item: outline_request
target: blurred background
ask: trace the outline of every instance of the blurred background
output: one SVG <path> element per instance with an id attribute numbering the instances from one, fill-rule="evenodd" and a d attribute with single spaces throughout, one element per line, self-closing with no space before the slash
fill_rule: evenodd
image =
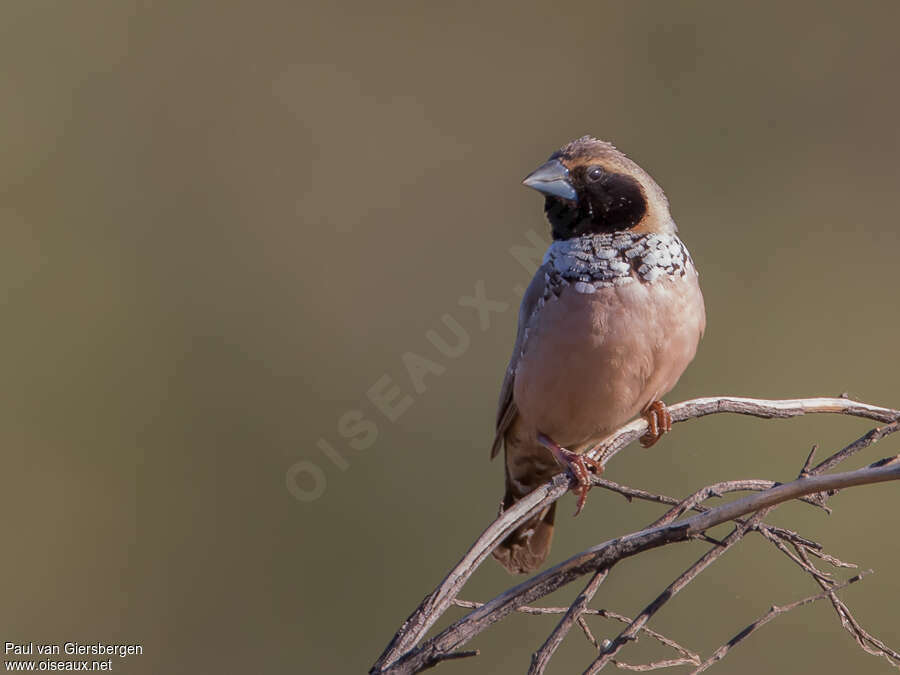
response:
<path id="1" fill-rule="evenodd" d="M 531 275 L 509 250 L 547 236 L 540 196 L 520 186 L 520 179 L 566 141 L 588 132 L 614 142 L 661 183 L 700 272 L 710 325 L 695 361 L 667 401 L 719 394 L 780 398 L 848 393 L 869 402 L 900 407 L 897 375 L 900 142 L 898 3 L 539 3 L 43 2 L 5 1 L 0 13 L 3 364 L 0 641 L 140 642 L 145 654 L 112 664 L 122 673 L 365 672 L 405 617 L 445 574 L 495 514 L 502 490 L 502 464 L 488 461 L 497 392 L 513 342 L 519 294 Z M 608 478 L 680 497 L 712 481 L 746 477 L 791 480 L 814 442 L 828 453 L 865 432 L 865 421 L 823 416 L 776 422 L 718 415 L 683 425 L 652 450 L 628 449 L 607 466 Z M 706 655 L 770 607 L 818 592 L 811 580 L 768 544 L 751 537 L 665 607 L 650 625 Z M 842 593 L 864 627 L 900 649 L 897 579 L 896 484 L 849 490 L 833 499 L 834 514 L 788 504 L 771 517 L 876 574 Z M 718 672 L 888 672 L 888 664 L 859 650 L 825 602 L 777 618 L 717 665 Z M 563 498 L 550 563 L 652 521 L 661 510 L 596 490 L 577 521 L 571 496 Z M 705 549 L 682 543 L 615 567 L 593 604 L 633 616 Z M 513 616 L 473 641 L 482 656 L 440 666 L 449 672 L 521 673 L 556 621 L 553 617 Z M 485 601 L 516 581 L 489 560 L 461 596 Z M 593 656 L 587 641 L 572 633 L 550 672 L 580 672 Z M 631 664 L 667 655 L 645 638 L 621 654 Z M 893 437 L 846 464 L 853 468 L 899 451 Z M 479 292 L 496 304 L 484 318 L 467 301 Z M 593 618 L 597 638 L 613 637 L 620 627 Z M 566 604 L 580 584 L 546 600 Z M 408 364 L 428 370 L 416 387 Z"/>

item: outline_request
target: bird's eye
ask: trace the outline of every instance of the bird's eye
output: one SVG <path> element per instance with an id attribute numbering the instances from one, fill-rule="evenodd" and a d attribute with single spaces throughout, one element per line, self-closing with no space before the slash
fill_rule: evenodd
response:
<path id="1" fill-rule="evenodd" d="M 601 167 L 593 167 L 588 170 L 587 175 L 588 179 L 593 182 L 597 181 L 603 176 L 604 172 Z"/>

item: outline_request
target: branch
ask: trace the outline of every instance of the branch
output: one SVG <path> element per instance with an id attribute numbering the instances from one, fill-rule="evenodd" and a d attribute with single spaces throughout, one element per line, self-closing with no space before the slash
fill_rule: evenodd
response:
<path id="1" fill-rule="evenodd" d="M 813 577 L 817 584 L 828 592 L 828 596 L 844 628 L 852 635 L 858 646 L 868 653 L 877 656 L 883 656 L 894 668 L 900 668 L 900 654 L 889 647 L 863 629 L 852 614 L 849 609 L 837 596 L 834 591 L 838 589 L 834 582 L 824 581 L 817 577 Z M 808 557 L 808 549 L 794 545 L 799 557 L 807 564 L 814 567 Z M 840 565 L 846 566 L 845 562 Z"/>
<path id="2" fill-rule="evenodd" d="M 608 569 L 601 569 L 596 572 L 589 583 L 572 604 L 554 630 L 539 650 L 533 655 L 531 665 L 527 675 L 539 675 L 543 673 L 551 657 L 563 640 L 574 623 L 581 620 L 583 614 L 600 585 L 605 579 L 608 573 Z"/>
<path id="3" fill-rule="evenodd" d="M 389 666 L 379 671 L 386 673 L 415 673 L 432 664 L 441 655 L 455 650 L 476 635 L 517 608 L 546 595 L 584 574 L 610 568 L 623 559 L 665 544 L 687 540 L 705 530 L 738 517 L 803 496 L 819 492 L 900 479 L 900 457 L 893 457 L 855 471 L 821 476 L 805 477 L 735 501 L 671 524 L 639 531 L 595 546 L 508 590 L 456 622 L 420 647 L 409 652 Z"/>
<path id="4" fill-rule="evenodd" d="M 712 548 L 676 579 L 634 619 L 630 625 L 605 647 L 585 671 L 586 675 L 592 675 L 604 667 L 628 641 L 634 640 L 640 630 L 659 609 L 730 548 L 741 540 L 746 533 L 763 518 L 775 506 L 770 506 L 757 513 L 745 523 L 737 526 L 724 541 L 722 546 Z"/>
<path id="5" fill-rule="evenodd" d="M 520 524 L 567 492 L 569 488 L 569 477 L 562 473 L 557 475 L 548 483 L 536 489 L 502 513 L 480 536 L 462 559 L 431 594 L 427 596 L 401 627 L 370 672 L 375 673 L 382 672 L 385 667 L 417 644 L 428 630 L 453 602 L 458 593 L 481 563 L 506 536 Z"/>
<path id="6" fill-rule="evenodd" d="M 739 524 L 720 547 L 712 549 L 683 574 L 664 591 L 613 641 L 606 646 L 585 672 L 590 675 L 602 669 L 628 641 L 634 639 L 638 630 L 667 602 L 729 548 L 741 540 L 748 530 L 756 530 L 760 532 L 790 558 L 811 574 L 823 588 L 834 583 L 831 579 L 824 575 L 808 561 L 793 555 L 778 538 L 785 535 L 797 547 L 796 534 L 772 530 L 761 521 L 773 509 L 774 505 L 756 512 L 750 520 L 733 519 Z M 870 432 L 822 462 L 813 469 L 809 468 L 816 449 L 812 448 L 797 480 L 807 480 L 821 473 L 864 447 L 863 443 L 871 444 L 885 435 L 885 428 L 876 430 L 879 434 Z M 653 525 L 662 525 L 670 522 L 690 508 L 697 509 L 697 503 L 723 490 L 742 489 L 754 489 L 754 481 L 733 481 L 701 489 L 656 521 Z M 884 465 L 885 460 L 872 466 Z M 857 641 L 863 646 L 858 636 Z M 896 427 L 897 423 L 888 426 Z"/>
<path id="7" fill-rule="evenodd" d="M 702 662 L 698 655 L 682 646 L 673 640 L 645 626 L 640 630 L 652 638 L 680 653 L 683 658 L 677 659 L 678 663 L 672 662 L 665 662 L 671 665 L 679 665 L 689 663 L 698 665 Z M 585 608 L 577 622 L 585 632 L 587 638 L 597 650 L 601 647 L 587 628 L 583 620 L 585 616 L 597 616 L 627 624 L 632 624 L 632 619 L 609 610 Z M 532 615 L 542 615 L 567 614 L 573 608 L 569 607 L 544 607 L 522 606 L 517 608 L 515 612 Z M 472 609 L 482 607 L 484 603 L 455 599 L 453 604 L 457 606 Z M 620 663 L 619 666 L 628 669 L 647 670 L 642 666 L 638 667 Z M 591 583 L 595 581 L 598 575 L 594 576 Z M 656 664 L 656 667 L 669 667 Z"/>
<path id="8" fill-rule="evenodd" d="M 388 672 L 388 668 L 420 651 L 413 649 L 452 603 L 459 591 L 494 547 L 519 525 L 561 497 L 569 488 L 569 477 L 562 472 L 502 513 L 482 534 L 466 554 L 402 625 L 390 643 L 371 669 L 371 673 Z M 690 400 L 668 407 L 674 423 L 716 413 L 727 412 L 766 418 L 787 418 L 812 413 L 830 413 L 843 414 L 886 422 L 897 422 L 900 418 L 900 411 L 871 405 L 844 398 L 819 398 L 772 401 L 733 397 L 717 397 Z M 675 537 L 674 541 L 681 541 L 685 536 L 676 529 L 662 528 L 663 535 L 646 530 L 617 540 L 618 559 L 666 543 L 660 537 Z M 638 419 L 626 425 L 591 451 L 600 454 L 605 462 L 647 430 L 646 420 Z M 841 457 L 834 456 L 828 460 L 837 463 L 851 454 L 898 430 L 899 424 L 891 424 L 871 432 L 857 441 L 858 447 L 848 446 Z M 589 556 L 599 554 L 592 549 L 582 555 L 591 558 L 586 571 L 594 567 L 594 559 Z M 818 492 L 814 491 L 797 495 L 802 497 Z M 699 530 L 689 536 L 703 536 Z M 534 598 L 528 598 L 518 604 L 522 605 Z M 727 517 L 718 522 L 725 522 L 733 517 Z"/>
<path id="9" fill-rule="evenodd" d="M 885 423 L 896 422 L 900 417 L 900 411 L 868 404 L 845 398 L 821 398 L 770 400 L 723 396 L 694 399 L 667 406 L 674 423 L 718 413 L 734 413 L 768 419 L 785 419 L 811 414 L 828 413 L 841 414 L 869 419 Z M 589 453 L 604 464 L 627 445 L 648 431 L 647 420 L 640 418 L 627 424 L 595 447 Z"/>
<path id="10" fill-rule="evenodd" d="M 837 591 L 858 581 L 873 571 L 869 570 L 857 575 L 840 584 L 835 586 L 829 590 L 791 603 L 781 607 L 773 605 L 767 613 L 746 627 L 718 649 L 692 672 L 691 675 L 696 675 L 706 670 L 716 662 L 721 660 L 731 649 L 761 627 L 775 618 L 796 608 L 825 598 Z"/>

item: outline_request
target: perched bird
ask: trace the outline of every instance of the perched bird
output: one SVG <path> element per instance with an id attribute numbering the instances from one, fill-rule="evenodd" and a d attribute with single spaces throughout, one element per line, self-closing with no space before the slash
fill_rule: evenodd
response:
<path id="1" fill-rule="evenodd" d="M 561 465 L 573 472 L 580 513 L 590 484 L 589 470 L 601 471 L 599 464 L 581 455 L 639 413 L 647 418 L 650 430 L 640 440 L 647 448 L 671 427 L 671 418 L 660 398 L 672 388 L 694 356 L 705 327 L 705 308 L 692 258 L 679 237 L 663 191 L 647 173 L 610 144 L 586 135 L 565 145 L 522 182 L 543 194 L 553 240 L 520 305 L 517 338 L 501 390 L 492 458 L 505 446 L 506 489 L 503 504 L 505 509 L 559 472 Z M 512 574 L 535 570 L 546 558 L 552 540 L 555 504 L 517 528 L 492 554 Z"/>

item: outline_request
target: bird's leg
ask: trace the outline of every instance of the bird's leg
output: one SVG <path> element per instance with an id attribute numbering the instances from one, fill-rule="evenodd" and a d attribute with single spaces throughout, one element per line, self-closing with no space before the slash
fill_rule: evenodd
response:
<path id="1" fill-rule="evenodd" d="M 603 471 L 602 465 L 591 458 L 568 450 L 560 446 L 544 434 L 538 433 L 537 440 L 552 453 L 559 464 L 570 472 L 577 484 L 572 488 L 577 497 L 576 516 L 580 513 L 585 503 L 588 492 L 591 486 L 590 477 L 591 472 L 600 475 Z"/>
<path id="2" fill-rule="evenodd" d="M 672 425 L 672 420 L 671 415 L 664 403 L 660 400 L 656 400 L 644 411 L 644 416 L 648 423 L 648 430 L 639 440 L 641 444 L 644 448 L 648 448 L 655 444 L 665 433 L 671 431 Z"/>

